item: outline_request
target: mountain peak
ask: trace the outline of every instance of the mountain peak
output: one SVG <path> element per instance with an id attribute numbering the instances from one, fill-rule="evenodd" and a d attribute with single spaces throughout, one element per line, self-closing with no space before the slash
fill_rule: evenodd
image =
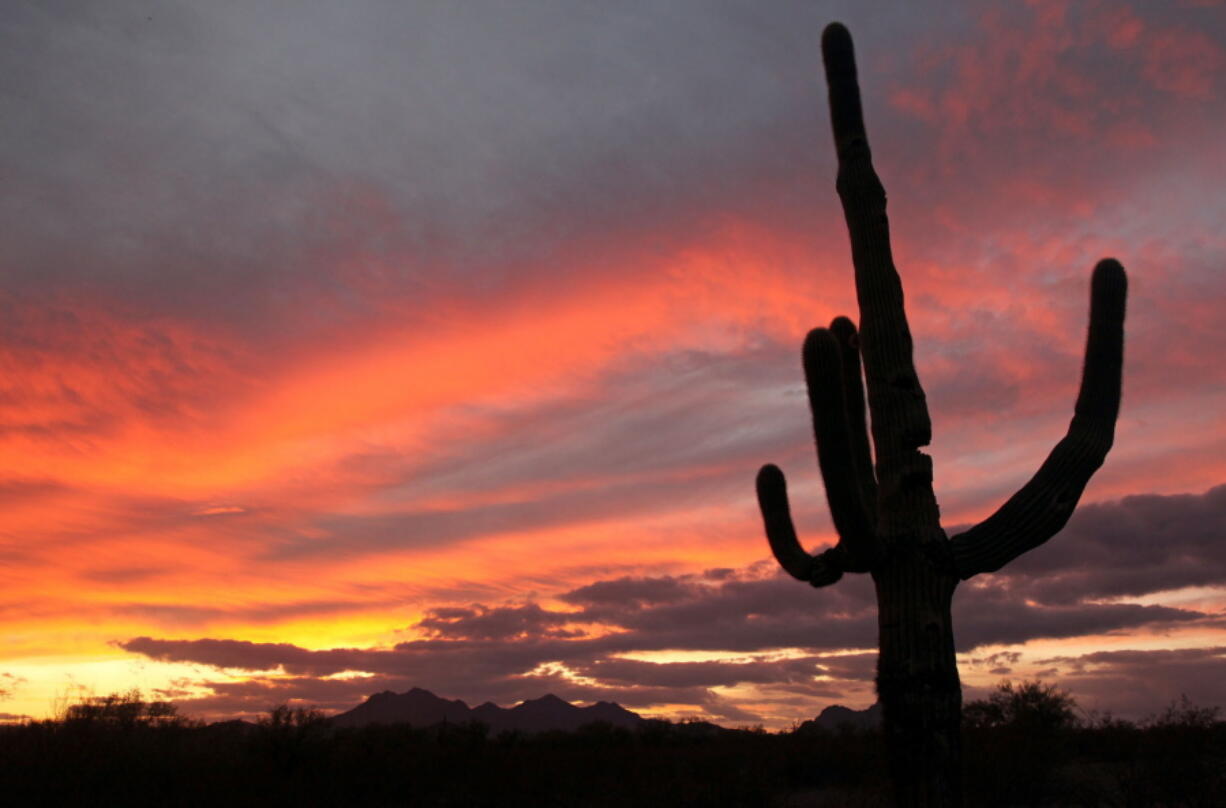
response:
<path id="1" fill-rule="evenodd" d="M 333 718 L 334 725 L 343 727 L 401 723 L 417 727 L 426 727 L 441 723 L 460 724 L 478 720 L 495 732 L 514 730 L 532 732 L 552 730 L 572 731 L 585 724 L 600 721 L 622 726 L 635 726 L 644 720 L 636 714 L 610 702 L 601 702 L 581 708 L 551 693 L 522 702 L 507 710 L 488 700 L 473 710 L 460 700 L 448 700 L 416 686 L 401 694 L 386 691 L 370 695 L 365 702 Z"/>
<path id="2" fill-rule="evenodd" d="M 580 708 L 552 694 L 547 694 L 538 698 L 524 701 L 512 708 L 509 712 L 520 713 L 529 713 L 535 715 L 557 717 L 572 713 L 578 713 Z"/>
<path id="3" fill-rule="evenodd" d="M 827 729 L 834 730 L 844 726 L 848 726 L 858 729 L 871 729 L 880 726 L 881 720 L 881 710 L 880 703 L 876 703 L 863 710 L 856 710 L 839 705 L 829 705 L 812 721 L 815 725 Z"/>
<path id="4" fill-rule="evenodd" d="M 462 701 L 447 701 L 424 689 L 415 687 L 401 694 L 385 691 L 374 694 L 353 709 L 334 717 L 332 722 L 337 726 L 363 726 L 371 724 L 391 724 L 404 723 L 420 727 L 446 722 L 451 723 L 461 723 L 470 719 L 470 709 Z"/>

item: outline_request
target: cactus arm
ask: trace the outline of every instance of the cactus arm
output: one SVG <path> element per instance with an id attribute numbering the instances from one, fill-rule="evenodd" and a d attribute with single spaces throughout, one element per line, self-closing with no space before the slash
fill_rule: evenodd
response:
<path id="1" fill-rule="evenodd" d="M 939 516 L 932 488 L 932 460 L 918 449 L 931 441 L 931 424 L 923 392 L 912 359 L 912 340 L 904 311 L 902 286 L 891 255 L 884 189 L 873 168 L 863 118 L 851 37 L 846 28 L 836 23 L 826 27 L 822 41 L 832 123 L 839 166 L 836 187 L 843 205 L 850 236 L 860 314 L 860 339 L 867 387 L 879 493 L 877 503 L 878 531 L 883 538 L 910 534 L 931 536 L 939 533 Z"/>
<path id="2" fill-rule="evenodd" d="M 819 328 L 811 331 L 804 342 L 803 361 L 819 465 L 833 522 L 839 537 L 839 545 L 844 551 L 846 571 L 867 572 L 875 559 L 875 539 L 867 508 L 861 498 L 853 457 L 852 436 L 845 400 L 843 362 L 839 340 L 830 330 Z"/>
<path id="3" fill-rule="evenodd" d="M 865 401 L 860 359 L 859 338 L 854 324 L 847 317 L 837 317 L 831 322 L 830 329 L 838 341 L 840 349 L 842 385 L 852 464 L 860 494 L 860 500 L 865 508 L 870 524 L 870 530 L 875 530 L 875 506 L 877 499 L 877 483 L 874 475 L 867 431 Z"/>
<path id="4" fill-rule="evenodd" d="M 785 477 L 778 467 L 769 464 L 762 467 L 757 476 L 757 495 L 769 543 L 773 553 L 780 566 L 793 577 L 819 587 L 833 584 L 841 578 L 843 570 L 841 553 L 835 547 L 815 557 L 809 555 L 799 544 L 791 517 L 787 494 Z"/>
<path id="5" fill-rule="evenodd" d="M 1018 556 L 1042 544 L 1066 525 L 1091 475 L 1101 466 L 1113 441 L 1120 400 L 1123 351 L 1123 334 L 1127 281 L 1123 267 L 1112 258 L 1100 261 L 1093 272 L 1089 328 L 1080 390 L 1067 435 L 1056 446 L 1033 478 L 989 518 L 949 541 L 955 568 L 962 580 L 979 573 L 996 571 Z"/>
<path id="6" fill-rule="evenodd" d="M 776 466 L 769 464 L 762 467 L 757 476 L 756 487 L 759 504 L 769 544 L 776 559 L 783 569 L 798 580 L 807 581 L 812 570 L 814 559 L 799 544 L 791 517 L 786 487 L 786 480 L 781 470 Z"/>

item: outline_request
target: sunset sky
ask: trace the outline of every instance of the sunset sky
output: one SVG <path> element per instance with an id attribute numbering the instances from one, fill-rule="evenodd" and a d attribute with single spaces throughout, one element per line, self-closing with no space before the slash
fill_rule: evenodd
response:
<path id="1" fill-rule="evenodd" d="M 1115 446 L 1066 531 L 1004 570 L 961 586 L 953 601 L 960 667 L 968 699 L 1003 679 L 1041 676 L 1070 690 L 1082 706 L 1140 719 L 1180 696 L 1226 707 L 1226 5 L 1212 0 L 841 2 L 523 0 L 519 2 L 12 0 L 0 9 L 0 719 L 48 715 L 68 697 L 139 687 L 199 718 L 251 717 L 282 701 L 345 710 L 373 692 L 424 687 L 444 697 L 507 704 L 552 692 L 571 701 L 613 700 L 644 714 L 785 727 L 835 702 L 861 708 L 873 702 L 876 607 L 865 575 L 816 591 L 782 575 L 770 558 L 752 488 L 758 466 L 774 461 L 789 474 L 801 541 L 811 550 L 834 542 L 814 457 L 799 356 L 805 331 L 856 310 L 848 241 L 838 201 L 818 39 L 826 22 L 846 22 L 856 42 L 869 136 L 889 199 L 895 253 L 933 421 L 936 490 L 947 529 L 985 517 L 1029 477 L 1066 429 L 1078 385 L 1092 265 L 1114 255 L 1130 272 L 1124 396 Z"/>

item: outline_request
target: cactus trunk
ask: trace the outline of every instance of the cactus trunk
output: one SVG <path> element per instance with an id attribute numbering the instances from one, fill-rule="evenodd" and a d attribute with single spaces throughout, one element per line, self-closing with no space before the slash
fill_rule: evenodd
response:
<path id="1" fill-rule="evenodd" d="M 960 738 L 961 694 L 954 649 L 951 601 L 957 578 L 936 568 L 919 553 L 894 558 L 888 566 L 873 572 L 878 604 L 879 646 L 877 689 L 883 712 L 883 724 L 893 780 L 900 806 L 955 806 L 960 804 Z"/>

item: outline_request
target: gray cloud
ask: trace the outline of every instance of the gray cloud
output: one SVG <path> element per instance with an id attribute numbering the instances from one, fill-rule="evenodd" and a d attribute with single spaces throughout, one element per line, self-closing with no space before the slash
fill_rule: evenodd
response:
<path id="1" fill-rule="evenodd" d="M 309 650 L 290 645 L 224 640 L 165 640 L 143 637 L 118 643 L 123 649 L 156 659 L 252 671 L 281 671 L 311 691 L 313 680 L 359 671 L 375 678 L 322 685 L 327 693 L 354 694 L 379 682 L 421 686 L 472 699 L 533 697 L 546 687 L 573 699 L 607 698 L 643 708 L 655 703 L 692 704 L 696 710 L 709 709 L 714 686 L 753 685 L 781 705 L 796 699 L 833 698 L 863 689 L 874 675 L 876 631 L 875 596 L 867 576 L 855 576 L 815 593 L 772 571 L 771 564 L 740 570 L 714 570 L 697 575 L 606 578 L 558 595 L 569 610 L 547 610 L 534 601 L 499 605 L 441 606 L 429 610 L 416 627 L 428 636 L 384 649 Z M 1144 547 L 1119 538 L 1116 526 L 1139 525 L 1141 534 L 1171 508 L 1196 521 L 1219 506 L 1221 487 L 1198 497 L 1136 497 L 1093 507 L 1075 526 L 1089 546 L 1069 553 L 1067 575 L 1099 558 L 1094 542 L 1112 543 L 1116 562 L 1095 567 L 1084 589 L 1056 599 L 1035 596 L 1034 579 L 1051 561 L 977 580 L 961 588 L 954 600 L 955 633 L 960 652 L 991 645 L 1018 645 L 1037 638 L 1088 637 L 1148 628 L 1214 624 L 1216 617 L 1196 610 L 1098 600 L 1106 592 L 1128 591 L 1135 564 L 1142 562 L 1162 568 L 1169 558 L 1204 551 L 1199 534 Z M 1166 657 L 1119 652 L 1038 661 L 1092 701 L 1125 684 L 1152 698 L 1221 664 L 1220 655 L 1202 650 Z M 698 651 L 728 655 L 725 659 L 664 662 L 630 658 L 624 655 L 652 651 Z M 1007 675 L 1020 658 L 1016 650 L 969 660 L 996 675 Z M 263 674 L 249 692 L 262 699 L 289 686 Z M 777 657 L 778 649 L 802 649 L 801 656 Z M 1217 691 L 1193 688 L 1202 697 Z M 1151 521 L 1135 518 L 1139 508 Z M 1224 583 L 1212 576 L 1199 582 Z M 1154 582 L 1146 592 L 1166 587 Z M 581 678 L 564 675 L 559 665 Z"/>
<path id="2" fill-rule="evenodd" d="M 954 616 L 955 638 L 960 651 L 969 651 L 982 645 L 1023 643 L 1031 639 L 1088 636 L 1105 633 L 1117 633 L 1147 625 L 1172 625 L 1200 620 L 1208 616 L 1200 611 L 1155 605 L 1093 603 L 1080 600 L 1058 604 L 1028 603 L 1018 590 L 986 586 L 981 588 L 963 587 L 955 596 Z"/>
<path id="3" fill-rule="evenodd" d="M 1132 717 L 1152 716 L 1184 695 L 1199 706 L 1221 706 L 1226 704 L 1226 647 L 1202 647 L 1176 649 L 1103 651 L 1072 657 L 1057 657 L 1039 660 L 1039 664 L 1050 664 L 1051 676 L 1058 676 L 1062 685 L 1076 693 L 1084 706 Z"/>
<path id="4" fill-rule="evenodd" d="M 566 601 L 591 607 L 599 606 L 640 608 L 647 604 L 673 603 L 692 597 L 694 585 L 674 577 L 636 578 L 624 577 L 618 579 L 598 581 L 563 594 L 561 598 Z"/>
<path id="5" fill-rule="evenodd" d="M 620 658 L 598 659 L 587 665 L 579 665 L 576 670 L 583 675 L 615 686 L 627 687 L 642 683 L 671 687 L 702 687 L 729 686 L 746 683 L 778 685 L 809 685 L 815 675 L 829 672 L 821 656 L 773 661 L 767 660 L 740 662 L 680 662 L 660 663 Z"/>
<path id="6" fill-rule="evenodd" d="M 669 208 L 680 219 L 715 185 L 736 186 L 746 160 L 762 168 L 765 134 L 813 131 L 818 113 L 807 97 L 817 65 L 813 34 L 823 22 L 818 9 L 797 2 L 763 17 L 747 2 L 603 5 L 539 0 L 514 6 L 485 1 L 460 7 L 366 2 L 338 9 L 323 2 L 249 4 L 117 3 L 102 11 L 85 3 L 8 5 L 4 11 L 0 94 L 4 174 L 23 203 L 6 202 L 0 216 L 25 238 L 8 242 L 24 284 L 83 283 L 105 271 L 109 289 L 171 309 L 184 303 L 220 318 L 225 295 L 244 288 L 237 317 L 279 311 L 278 298 L 344 292 L 318 258 L 342 244 L 384 255 L 416 256 L 434 275 L 477 261 L 484 274 L 463 282 L 488 289 L 505 283 L 487 259 L 549 248 L 548 239 L 635 220 L 641 226 Z M 394 267 L 394 288 L 427 291 L 425 266 Z M 338 302 L 333 316 L 371 305 L 356 298 Z M 83 264 L 62 245 L 89 244 Z"/>
<path id="7" fill-rule="evenodd" d="M 546 611 L 536 603 L 488 608 L 478 603 L 469 608 L 455 607 L 433 608 L 417 623 L 418 627 L 436 637 L 486 641 L 511 641 L 523 637 L 567 638 L 581 636 L 581 632 L 561 628 L 573 618 L 565 612 Z"/>
<path id="8" fill-rule="evenodd" d="M 1051 288 L 1054 323 L 1079 336 L 1089 255 L 1105 238 L 1140 261 L 1129 363 L 1134 405 L 1221 384 L 1218 364 L 1172 349 L 1171 333 L 1192 345 L 1219 346 L 1221 246 L 1201 236 L 1217 231 L 1220 104 L 1173 104 L 1185 73 L 1195 83 L 1198 50 L 1110 50 L 1089 11 L 1073 9 L 1058 38 L 1028 5 L 981 18 L 978 5 L 952 1 L 918 15 L 909 5 L 779 3 L 766 15 L 754 2 L 449 4 L 180 2 L 6 3 L 0 13 L 0 220 L 6 281 L 0 340 L 19 369 L 86 355 L 108 379 L 114 398 L 90 401 L 76 388 L 0 390 L 4 430 L 49 441 L 112 433 L 131 417 L 168 420 L 212 410 L 221 389 L 234 396 L 266 365 L 301 355 L 311 334 L 384 317 L 387 301 L 412 301 L 395 315 L 410 326 L 441 297 L 487 302 L 523 285 L 572 282 L 576 253 L 611 256 L 582 269 L 633 278 L 634 257 L 708 234 L 714 211 L 805 235 L 809 256 L 794 272 L 847 265 L 834 195 L 820 97 L 817 33 L 829 17 L 845 18 L 857 35 L 868 114 L 909 279 L 939 280 L 934 265 L 967 271 L 967 285 L 1028 277 Z M 793 348 L 766 344 L 739 356 L 679 353 L 627 371 L 639 384 L 614 401 L 575 401 L 496 417 L 515 427 L 502 442 L 441 454 L 413 467 L 376 452 L 350 460 L 380 468 L 389 496 L 429 478 L 469 492 L 595 470 L 616 479 L 531 502 L 448 513 L 413 510 L 372 519 L 314 513 L 273 530 L 266 559 L 462 540 L 491 532 L 741 497 L 752 512 L 749 478 L 758 462 L 804 459 L 808 483 L 813 467 Z M 591 619 L 620 631 L 598 639 L 564 636 L 543 608 L 484 604 L 431 617 L 435 639 L 384 651 L 318 652 L 224 640 L 132 640 L 124 647 L 149 656 L 323 675 L 348 669 L 514 690 L 517 676 L 546 660 L 595 665 L 624 650 L 728 650 L 869 648 L 875 635 L 871 591 L 863 579 L 805 597 L 790 581 L 732 575 L 596 582 L 566 596 Z M 1201 620 L 1195 611 L 1099 601 L 1183 586 L 1220 584 L 1221 491 L 1196 498 L 1139 498 L 1082 512 L 1062 535 L 982 588 L 964 588 L 957 600 L 960 647 Z M 1029 340 L 1025 307 L 990 317 L 954 301 L 915 297 L 916 321 L 949 326 L 948 336 L 917 343 L 920 363 L 947 361 L 929 391 L 939 418 L 1033 401 L 989 356 Z M 1209 10 L 1139 3 L 1147 36 L 1187 30 L 1223 42 L 1223 18 Z M 209 330 L 256 333 L 254 358 L 234 357 L 221 345 L 187 340 L 153 320 L 178 316 Z M 134 530 L 151 532 L 182 521 L 187 503 L 129 502 Z M 81 299 L 137 324 L 128 342 L 73 310 Z M 211 607 L 124 606 L 179 626 L 210 619 Z M 923 90 L 945 107 L 931 121 L 899 101 L 900 93 Z M 1070 357 L 1057 327 L 1029 355 L 1037 362 Z M 707 465 L 712 476 L 673 484 L 639 475 Z M 1118 146 L 1140 123 L 1162 148 Z M 51 400 L 60 414 L 48 421 L 22 421 L 24 410 Z M 988 351 L 982 333 L 1005 324 L 1022 329 Z M 36 484 L 0 490 L 19 499 L 46 495 Z M 47 535 L 51 542 L 90 541 L 91 535 Z M 849 302 L 850 280 L 826 297 Z M 802 507 L 822 508 L 815 485 Z M 532 427 L 547 418 L 560 433 Z"/>
<path id="9" fill-rule="evenodd" d="M 797 483 L 813 485 L 813 495 L 796 502 L 807 523 L 825 527 L 830 524 L 815 479 L 807 412 L 801 392 L 798 349 L 770 343 L 725 356 L 688 351 L 629 361 L 602 384 L 599 393 L 520 409 L 482 411 L 474 406 L 465 415 L 481 428 L 464 431 L 410 458 L 394 453 L 367 452 L 340 460 L 340 470 L 361 476 L 386 500 L 428 501 L 436 493 L 453 500 L 512 488 L 544 492 L 506 502 L 441 509 L 432 506 L 370 516 L 307 514 L 305 528 L 268 539 L 265 560 L 378 553 L 390 546 L 422 546 L 624 515 L 682 510 L 705 502 L 743 500 L 752 509 L 752 473 L 762 462 L 796 457 Z"/>
<path id="10" fill-rule="evenodd" d="M 1021 557 L 997 577 L 1010 592 L 1053 604 L 1072 603 L 1088 599 L 1133 597 L 1191 586 L 1226 586 L 1226 486 L 1217 486 L 1202 494 L 1128 496 L 1117 502 L 1085 505 L 1074 514 L 1065 530 L 1048 544 Z"/>
<path id="11" fill-rule="evenodd" d="M 411 301 L 394 315 L 409 324 L 442 296 L 486 303 L 521 285 L 564 286 L 578 274 L 564 243 L 582 244 L 583 271 L 632 278 L 639 263 L 631 258 L 709 233 L 711 210 L 803 234 L 808 247 L 796 276 L 843 272 L 848 257 L 834 197 L 821 106 L 817 32 L 830 17 L 846 19 L 858 37 L 868 110 L 908 278 L 931 280 L 931 266 L 956 266 L 973 286 L 999 271 L 1013 290 L 1028 276 L 1056 292 L 1045 302 L 1069 332 L 1026 324 L 1025 310 L 997 312 L 917 294 L 917 321 L 942 326 L 916 344 L 937 423 L 937 453 L 964 449 L 997 425 L 963 417 L 986 410 L 1028 408 L 1065 418 L 1071 402 L 1034 396 L 995 357 L 1022 342 L 1033 364 L 1063 362 L 1074 377 L 1089 260 L 1065 267 L 1027 266 L 1029 245 L 1066 230 L 1074 241 L 1096 243 L 1110 222 L 1088 233 L 1065 208 L 1108 195 L 1126 208 L 1135 188 L 1175 192 L 1164 147 L 1130 154 L 1056 126 L 1061 115 L 1083 111 L 1104 127 L 1142 119 L 1199 167 L 1221 114 L 1210 104 L 1174 109 L 1169 79 L 1182 60 L 1149 76 L 1144 47 L 1112 51 L 1093 12 L 1069 11 L 1076 46 L 1051 34 L 1032 7 L 1004 8 L 996 18 L 954 0 L 923 16 L 896 2 L 888 14 L 851 4 L 783 3 L 764 15 L 749 1 L 601 4 L 537 0 L 514 6 L 357 3 L 209 3 L 110 3 L 104 11 L 82 2 L 7 4 L 0 14 L 0 169 L 12 189 L 0 203 L 12 301 L 1 300 L 0 341 L 23 368 L 88 355 L 103 368 L 115 398 L 84 400 L 79 390 L 0 389 L 3 428 L 60 441 L 115 432 L 132 417 L 168 420 L 213 410 L 222 394 L 241 398 L 266 365 L 300 356 L 315 331 L 377 320 L 386 301 Z M 349 462 L 379 469 L 389 499 L 413 490 L 486 491 L 506 484 L 593 473 L 620 478 L 554 498 L 456 513 L 417 512 L 370 518 L 314 513 L 266 538 L 269 559 L 463 540 L 498 527 L 533 527 L 606 514 L 614 495 L 641 511 L 737 497 L 753 509 L 747 479 L 760 462 L 797 460 L 806 484 L 814 479 L 795 346 L 758 342 L 738 352 L 677 352 L 609 370 L 596 396 L 486 416 L 502 439 L 464 443 L 409 464 L 375 448 Z M 1214 318 L 1184 318 L 1189 306 L 1217 311 L 1219 247 L 1180 228 L 1218 208 L 1183 195 L 1170 220 L 1121 212 L 1121 248 L 1178 266 L 1178 284 L 1143 264 L 1131 328 L 1129 384 L 1169 400 L 1169 383 L 1218 385 L 1218 371 L 1198 359 L 1174 362 L 1163 335 L 1180 331 L 1215 345 Z M 986 184 L 953 179 L 945 160 L 954 137 L 967 175 L 1017 179 L 1016 165 L 1076 192 L 1027 204 Z M 1223 41 L 1222 20 L 1202 10 L 1141 3 L 1145 31 L 1185 30 Z M 252 355 L 234 356 L 220 343 L 189 341 L 149 319 L 177 314 L 208 329 L 255 329 Z M 897 100 L 908 89 L 970 104 L 967 115 L 928 120 Z M 130 345 L 74 312 L 81 297 L 139 325 Z M 689 483 L 648 481 L 642 475 L 698 466 L 727 469 Z M 55 399 L 54 420 L 27 422 L 31 396 Z M 812 487 L 799 516 L 827 528 L 820 496 Z M 1035 228 L 1024 245 L 1000 238 L 1021 216 Z M 821 288 L 824 299 L 851 302 L 850 278 Z M 1059 78 L 1094 84 L 1103 104 L 1090 104 Z M 994 489 L 950 494 L 959 507 L 1001 495 Z M 978 81 L 972 63 L 1010 91 Z M 1016 70 L 1037 43 L 1035 70 Z M 1017 31 L 993 40 L 991 24 Z"/>
<path id="12" fill-rule="evenodd" d="M 969 128 L 996 126 L 973 152 L 973 174 L 1019 164 L 1100 185 L 1120 171 L 1118 160 L 1084 159 L 1102 149 L 1050 125 L 1054 117 L 1092 108 L 1052 76 L 1061 68 L 1099 83 L 1102 95 L 1135 97 L 1141 50 L 1104 53 L 1102 42 L 1046 49 L 1053 71 L 1010 74 L 1009 54 L 1026 54 L 1027 39 L 993 40 L 975 5 L 950 0 L 922 15 L 900 2 L 869 11 L 851 2 L 777 4 L 768 15 L 747 0 L 672 3 L 475 2 L 458 6 L 356 2 L 341 11 L 325 2 L 147 4 L 126 0 L 101 10 L 82 2 L 8 4 L 0 27 L 0 120 L 5 128 L 0 167 L 14 190 L 0 208 L 18 281 L 29 286 L 90 284 L 100 293 L 256 327 L 270 315 L 287 316 L 305 299 L 323 308 L 321 320 L 368 315 L 379 306 L 369 293 L 411 292 L 427 301 L 436 285 L 458 282 L 472 295 L 496 292 L 526 272 L 566 272 L 541 260 L 562 239 L 583 237 L 611 247 L 630 230 L 686 229 L 712 201 L 801 227 L 796 210 L 838 212 L 828 191 L 830 170 L 811 142 L 827 128 L 815 92 L 821 86 L 817 34 L 829 19 L 844 19 L 856 33 L 875 140 L 909 214 L 932 209 L 932 194 L 957 192 L 942 172 L 941 147 L 950 132 L 899 109 L 892 97 L 915 82 L 935 96 L 973 94 Z M 1197 10 L 1143 9 L 1148 22 L 1200 29 L 1221 38 L 1221 21 Z M 1014 92 L 965 87 L 964 52 Z M 338 269 L 334 259 L 345 252 L 395 257 L 390 267 Z M 967 198 L 962 208 L 971 216 L 1040 209 Z M 1032 10 L 1018 8 L 1002 15 L 1015 29 L 1045 36 Z M 933 226 L 932 216 L 908 214 L 898 221 L 901 236 Z M 1071 13 L 1069 25 L 1095 30 L 1093 14 Z M 1169 95 L 1142 80 L 1147 103 Z M 1134 113 L 1123 103 L 1108 122 Z"/>
<path id="13" fill-rule="evenodd" d="M 310 518 L 313 528 L 306 537 L 292 530 L 268 540 L 259 560 L 271 562 L 314 556 L 340 557 L 383 552 L 391 548 L 411 546 L 454 545 L 462 541 L 523 530 L 553 527 L 618 516 L 630 511 L 643 514 L 670 510 L 683 503 L 699 501 L 714 488 L 728 488 L 730 484 L 743 483 L 743 474 L 726 473 L 709 481 L 647 479 L 591 485 L 516 502 L 474 506 L 444 510 L 426 509 L 371 516 L 323 515 Z"/>

